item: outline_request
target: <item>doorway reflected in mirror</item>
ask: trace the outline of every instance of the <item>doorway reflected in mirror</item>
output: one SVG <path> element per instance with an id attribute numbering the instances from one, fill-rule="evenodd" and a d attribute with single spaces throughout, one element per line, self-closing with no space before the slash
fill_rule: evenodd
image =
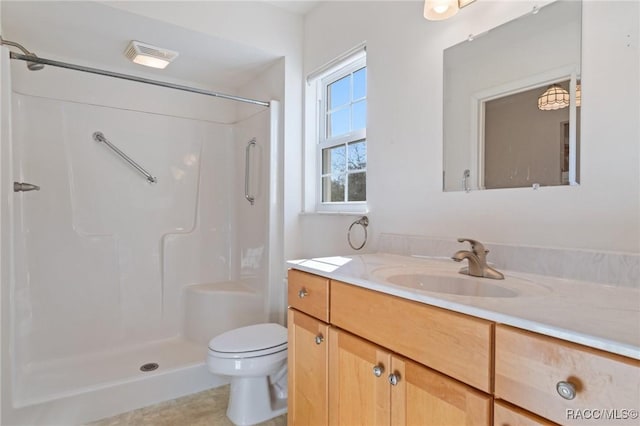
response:
<path id="1" fill-rule="evenodd" d="M 575 167 L 570 160 L 570 80 L 553 83 L 554 89 L 566 92 L 566 97 L 562 100 L 565 105 L 554 109 L 539 109 L 539 99 L 542 93 L 546 93 L 547 86 L 543 86 L 484 102 L 484 133 L 482 138 L 484 142 L 484 167 L 481 185 L 486 189 L 522 187 L 532 186 L 569 185 L 570 168 Z M 576 108 L 576 122 L 579 123 L 580 108 Z M 579 131 L 576 135 L 576 149 L 579 150 Z"/>

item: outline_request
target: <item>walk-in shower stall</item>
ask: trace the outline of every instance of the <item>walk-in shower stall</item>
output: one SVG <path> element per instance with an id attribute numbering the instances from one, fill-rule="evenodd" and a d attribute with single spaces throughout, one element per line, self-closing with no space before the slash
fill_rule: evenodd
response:
<path id="1" fill-rule="evenodd" d="M 281 321 L 283 281 L 275 279 L 284 262 L 272 248 L 278 231 L 277 185 L 279 102 L 270 100 L 248 103 L 108 76 L 50 65 L 33 72 L 19 56 L 9 59 L 9 51 L 25 53 L 5 45 L 1 50 L 2 141 L 1 147 L 2 399 L 2 424 L 77 424 L 223 384 L 225 379 L 212 376 L 205 367 L 208 340 L 218 333 L 240 326 L 267 321 Z M 277 61 L 246 85 L 246 92 L 281 74 Z"/>

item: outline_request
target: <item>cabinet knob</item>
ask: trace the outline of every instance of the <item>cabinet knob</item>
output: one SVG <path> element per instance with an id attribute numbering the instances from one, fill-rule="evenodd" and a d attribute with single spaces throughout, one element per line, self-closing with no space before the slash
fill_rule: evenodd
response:
<path id="1" fill-rule="evenodd" d="M 381 377 L 384 372 L 384 367 L 381 365 L 377 365 L 373 367 L 373 372 L 376 377 Z"/>
<path id="2" fill-rule="evenodd" d="M 302 299 L 308 295 L 308 291 L 304 288 L 301 288 L 298 293 L 298 297 Z"/>
<path id="3" fill-rule="evenodd" d="M 389 383 L 394 386 L 396 386 L 398 383 L 400 379 L 399 375 L 397 374 L 390 374 L 388 377 Z"/>
<path id="4" fill-rule="evenodd" d="M 319 345 L 324 341 L 324 336 L 323 338 L 322 334 L 317 334 L 319 335 L 315 336 L 315 342 L 318 346 Z"/>
<path id="5" fill-rule="evenodd" d="M 575 385 L 569 382 L 565 381 L 561 381 L 556 384 L 556 389 L 559 395 L 563 398 L 567 400 L 571 400 L 575 398 L 576 394 L 576 390 Z"/>

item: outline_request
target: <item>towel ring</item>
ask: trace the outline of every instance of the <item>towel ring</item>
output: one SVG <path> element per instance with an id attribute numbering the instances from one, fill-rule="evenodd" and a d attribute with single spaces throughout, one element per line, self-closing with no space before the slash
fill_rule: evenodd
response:
<path id="1" fill-rule="evenodd" d="M 367 228 L 369 224 L 368 216 L 363 216 L 352 223 L 348 229 L 347 237 L 348 243 L 351 248 L 355 250 L 359 250 L 363 248 L 367 241 Z M 352 244 L 351 237 L 351 229 L 356 225 L 361 225 L 364 230 L 364 240 L 360 246 L 356 247 Z"/>

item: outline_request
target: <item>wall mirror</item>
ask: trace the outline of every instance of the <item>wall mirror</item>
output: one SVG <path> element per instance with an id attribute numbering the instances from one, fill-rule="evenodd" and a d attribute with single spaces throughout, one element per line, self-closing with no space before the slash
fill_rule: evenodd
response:
<path id="1" fill-rule="evenodd" d="M 581 25 L 582 5 L 580 1 L 559 0 L 519 18 L 444 50 L 444 173 L 443 190 L 448 191 L 565 185 L 576 185 L 579 181 L 580 112 L 582 87 L 580 83 L 581 65 Z"/>

